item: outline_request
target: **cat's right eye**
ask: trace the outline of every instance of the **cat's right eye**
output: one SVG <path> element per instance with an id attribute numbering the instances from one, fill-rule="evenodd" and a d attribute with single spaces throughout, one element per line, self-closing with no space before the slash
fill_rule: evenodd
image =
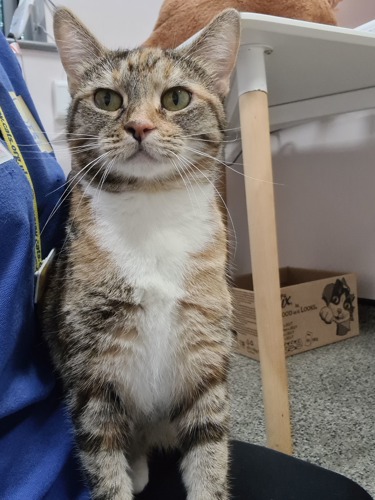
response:
<path id="1" fill-rule="evenodd" d="M 122 96 L 114 90 L 110 89 L 97 89 L 94 95 L 94 101 L 96 106 L 101 109 L 107 111 L 116 111 L 122 106 L 123 100 Z"/>

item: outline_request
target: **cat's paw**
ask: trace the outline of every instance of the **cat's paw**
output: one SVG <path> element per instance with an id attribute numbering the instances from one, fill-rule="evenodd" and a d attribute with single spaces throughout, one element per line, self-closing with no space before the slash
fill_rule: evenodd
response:
<path id="1" fill-rule="evenodd" d="M 136 494 L 142 492 L 148 483 L 149 479 L 149 471 L 148 467 L 147 458 L 145 454 L 136 460 L 132 465 L 130 475 L 133 485 L 133 493 Z"/>
<path id="2" fill-rule="evenodd" d="M 323 321 L 328 324 L 332 323 L 333 319 L 334 319 L 332 311 L 329 307 L 323 307 L 320 311 L 320 316 Z"/>

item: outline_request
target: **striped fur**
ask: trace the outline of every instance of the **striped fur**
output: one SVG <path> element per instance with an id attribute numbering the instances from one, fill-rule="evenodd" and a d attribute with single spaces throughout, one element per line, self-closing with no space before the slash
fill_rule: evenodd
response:
<path id="1" fill-rule="evenodd" d="M 110 52 L 102 48 L 69 11 L 62 9 L 55 15 L 55 32 L 62 60 L 68 74 L 73 99 L 68 120 L 68 137 L 72 151 L 73 165 L 69 190 L 69 216 L 66 241 L 60 252 L 43 304 L 43 327 L 55 366 L 61 377 L 74 424 L 78 450 L 95 499 L 129 500 L 148 483 L 147 456 L 153 446 L 176 447 L 182 451 L 181 469 L 189 500 L 226 500 L 229 496 L 227 482 L 229 407 L 227 391 L 227 376 L 231 345 L 231 300 L 226 277 L 226 233 L 217 201 L 215 182 L 219 176 L 225 120 L 223 102 L 238 47 L 238 14 L 229 10 L 216 19 L 193 45 L 180 51 L 149 49 Z M 187 88 L 192 96 L 190 106 L 178 112 L 168 112 L 160 106 L 161 93 L 174 86 Z M 111 88 L 122 94 L 123 104 L 119 110 L 108 112 L 95 107 L 92 96 L 97 88 Z M 142 142 L 136 141 L 126 130 L 126 124 L 146 119 L 155 127 Z M 68 45 L 74 31 L 75 45 Z"/>

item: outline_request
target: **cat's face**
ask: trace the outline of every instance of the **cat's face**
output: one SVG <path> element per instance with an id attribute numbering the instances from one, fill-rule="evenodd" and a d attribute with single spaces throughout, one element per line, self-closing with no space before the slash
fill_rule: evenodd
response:
<path id="1" fill-rule="evenodd" d="M 132 177 L 157 178 L 175 174 L 177 168 L 194 170 L 194 163 L 202 158 L 195 150 L 217 157 L 220 151 L 222 135 L 225 121 L 223 107 L 218 95 L 208 88 L 188 63 L 175 58 L 173 54 L 167 55 L 158 50 L 146 49 L 125 53 L 111 54 L 108 58 L 99 59 L 92 68 L 88 77 L 84 78 L 75 96 L 69 123 L 69 132 L 94 137 L 85 139 L 85 144 L 92 144 L 96 147 L 82 154 L 84 164 L 103 153 L 105 162 L 112 162 L 112 172 Z M 82 140 L 72 135 L 74 145 Z"/>
<path id="2" fill-rule="evenodd" d="M 235 11 L 228 11 L 214 21 L 210 27 L 190 46 L 184 49 L 165 51 L 155 48 L 143 48 L 130 51 L 109 51 L 103 48 L 69 12 L 64 9 L 58 11 L 55 17 L 55 33 L 63 63 L 69 78 L 72 101 L 68 121 L 68 138 L 72 147 L 75 169 L 84 169 L 87 178 L 98 184 L 106 177 L 117 182 L 141 179 L 153 181 L 182 176 L 198 177 L 202 175 L 209 176 L 220 164 L 211 158 L 220 158 L 225 120 L 223 101 L 229 87 L 229 78 L 235 62 L 239 39 L 239 20 Z M 71 40 L 72 30 L 79 41 L 74 48 L 64 40 Z"/>
<path id="3" fill-rule="evenodd" d="M 337 323 L 341 323 L 347 321 L 349 321 L 351 317 L 352 305 L 348 298 L 344 293 L 340 296 L 336 295 L 332 297 L 330 304 L 329 302 L 329 307 L 333 314 L 334 318 Z"/>
<path id="4" fill-rule="evenodd" d="M 331 310 L 336 323 L 342 323 L 353 319 L 353 315 L 354 307 L 353 303 L 355 296 L 349 292 L 350 290 L 345 280 L 337 279 L 334 284 L 327 285 L 324 292 L 323 297 L 327 305 Z"/>

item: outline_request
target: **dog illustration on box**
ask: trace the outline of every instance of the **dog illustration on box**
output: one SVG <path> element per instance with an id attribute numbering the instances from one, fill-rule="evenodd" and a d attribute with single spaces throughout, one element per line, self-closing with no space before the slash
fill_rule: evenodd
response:
<path id="1" fill-rule="evenodd" d="M 344 336 L 351 330 L 350 323 L 352 320 L 353 322 L 354 304 L 355 295 L 351 293 L 350 287 L 349 287 L 344 278 L 340 279 L 337 279 L 335 283 L 331 283 L 325 286 L 322 297 L 326 304 L 327 305 L 320 310 L 320 316 L 323 321 L 328 324 L 335 322 L 337 326 L 336 334 L 340 336 Z"/>

